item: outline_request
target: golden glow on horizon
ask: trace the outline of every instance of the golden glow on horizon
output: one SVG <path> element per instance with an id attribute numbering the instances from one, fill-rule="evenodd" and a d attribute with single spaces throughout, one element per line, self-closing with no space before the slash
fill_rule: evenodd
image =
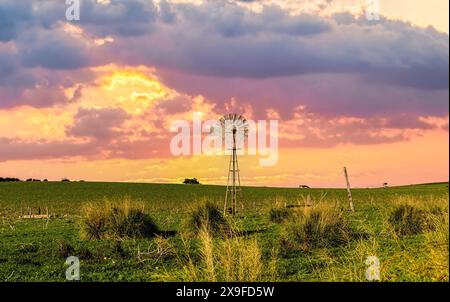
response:
<path id="1" fill-rule="evenodd" d="M 448 181 L 449 148 L 447 131 L 436 131 L 423 137 L 418 137 L 413 140 L 390 144 L 370 145 L 344 145 L 331 148 L 293 148 L 280 150 L 279 163 L 273 167 L 259 167 L 258 157 L 244 156 L 240 158 L 241 174 L 243 185 L 260 186 L 285 186 L 296 187 L 302 183 L 315 187 L 343 187 L 345 183 L 342 174 L 343 165 L 348 167 L 352 187 L 380 187 L 384 181 L 392 185 L 398 185 L 439 181 Z M 204 156 L 134 160 L 120 159 L 86 161 L 82 159 L 21 161 L 0 162 L 0 174 L 15 177 L 47 178 L 51 180 L 59 180 L 64 177 L 75 180 L 80 179 L 98 181 L 180 183 L 186 177 L 196 177 L 204 184 L 225 184 L 228 156 Z M 25 171 L 20 175 L 11 175 L 11 171 Z M 41 169 L 44 164 L 46 169 Z"/>

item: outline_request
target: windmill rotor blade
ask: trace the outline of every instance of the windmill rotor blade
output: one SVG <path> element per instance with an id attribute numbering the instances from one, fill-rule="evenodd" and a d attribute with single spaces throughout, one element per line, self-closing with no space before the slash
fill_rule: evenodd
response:
<path id="1" fill-rule="evenodd" d="M 218 121 L 220 122 L 220 126 L 222 127 L 223 133 L 231 131 L 227 131 L 226 126 L 227 121 L 231 121 L 234 128 L 238 129 L 243 130 L 244 136 L 248 136 L 248 129 L 249 125 L 247 120 L 242 114 L 232 113 L 228 113 L 221 117 Z"/>

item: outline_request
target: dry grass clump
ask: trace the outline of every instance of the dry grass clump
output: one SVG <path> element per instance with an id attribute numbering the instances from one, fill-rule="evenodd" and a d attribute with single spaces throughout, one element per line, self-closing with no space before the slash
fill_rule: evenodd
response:
<path id="1" fill-rule="evenodd" d="M 169 274 L 162 279 L 173 281 L 184 281 L 195 282 L 199 281 L 216 282 L 245 282 L 272 281 L 276 280 L 277 268 L 276 255 L 273 255 L 268 261 L 264 261 L 261 248 L 258 242 L 255 238 L 251 238 L 234 236 L 220 239 L 214 238 L 211 232 L 207 228 L 203 228 L 198 233 L 195 239 L 185 237 L 184 240 L 186 251 L 178 250 L 177 258 L 181 268 L 181 274 L 175 275 Z M 192 249 L 193 240 L 196 240 L 197 248 L 194 255 Z"/>
<path id="2" fill-rule="evenodd" d="M 214 236 L 229 236 L 232 232 L 232 228 L 229 222 L 226 218 L 223 213 L 218 206 L 211 202 L 207 201 L 202 203 L 190 213 L 186 228 L 189 231 L 194 234 L 199 234 L 202 229 L 206 229 Z"/>
<path id="3" fill-rule="evenodd" d="M 425 211 L 414 206 L 409 204 L 401 204 L 394 209 L 391 214 L 389 218 L 389 222 L 396 234 L 403 235 L 413 235 L 423 233 L 427 229 L 428 229 L 426 213 Z"/>
<path id="4" fill-rule="evenodd" d="M 394 200 L 394 209 L 389 213 L 389 217 L 387 219 L 389 229 L 397 236 L 404 236 L 420 234 L 435 230 L 448 216 L 448 201 L 444 202 L 441 202 L 437 199 L 427 199 L 421 200 L 405 197 Z"/>
<path id="5" fill-rule="evenodd" d="M 143 211 L 143 208 L 132 204 L 131 200 L 125 200 L 121 203 L 114 204 L 107 202 L 103 204 L 95 204 L 91 203 L 87 204 L 83 207 L 83 217 L 81 221 L 81 236 L 86 239 L 90 240 L 109 239 L 136 238 L 142 238 L 153 237 L 158 231 L 158 227 L 151 217 Z"/>
<path id="6" fill-rule="evenodd" d="M 315 248 L 332 247 L 348 243 L 352 237 L 352 233 L 348 219 L 344 214 L 344 210 L 337 206 L 330 204 L 318 204 L 313 208 L 296 211 L 296 215 L 285 227 L 284 233 L 281 240 L 281 246 L 284 251 L 288 253 L 291 251 L 308 251 Z"/>

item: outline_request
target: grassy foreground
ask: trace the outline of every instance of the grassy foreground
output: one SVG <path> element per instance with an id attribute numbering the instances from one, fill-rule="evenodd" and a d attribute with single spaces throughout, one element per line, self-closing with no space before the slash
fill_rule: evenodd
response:
<path id="1" fill-rule="evenodd" d="M 0 281 L 65 281 L 65 257 L 72 255 L 80 257 L 82 281 L 366 281 L 365 273 L 370 265 L 366 261 L 370 255 L 379 258 L 381 281 L 449 281 L 448 183 L 373 189 L 354 189 L 353 194 L 356 212 L 349 212 L 345 190 L 329 189 L 243 188 L 243 202 L 236 217 L 229 222 L 236 231 L 233 236 L 217 237 L 202 229 L 195 235 L 189 234 L 186 224 L 192 212 L 204 201 L 209 201 L 221 208 L 223 204 L 224 186 L 71 182 L 22 183 L 0 183 Z M 139 206 L 149 215 L 158 227 L 157 236 L 150 238 L 107 238 L 89 240 L 82 236 L 81 223 L 84 215 L 83 210 L 87 204 L 121 203 L 124 199 Z M 426 227 L 411 228 L 411 233 L 407 227 L 398 227 L 392 219 L 394 211 L 405 209 L 405 204 L 413 208 L 409 219 L 422 215 Z M 31 206 L 50 209 L 58 217 L 49 219 L 19 219 L 20 209 Z M 304 207 L 309 195 L 313 206 L 309 208 Z"/>

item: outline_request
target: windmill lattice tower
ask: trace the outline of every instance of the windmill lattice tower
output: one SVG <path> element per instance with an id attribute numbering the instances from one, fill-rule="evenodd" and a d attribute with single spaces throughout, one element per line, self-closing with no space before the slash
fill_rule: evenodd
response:
<path id="1" fill-rule="evenodd" d="M 232 135 L 232 144 L 228 170 L 227 186 L 226 190 L 224 206 L 224 213 L 228 212 L 227 211 L 227 205 L 230 204 L 229 212 L 233 215 L 237 213 L 238 193 L 240 196 L 241 189 L 240 172 L 237 154 L 237 150 L 239 150 L 237 143 L 237 134 L 241 133 L 241 139 L 248 135 L 248 126 L 247 121 L 242 115 L 232 114 L 228 114 L 221 118 L 220 121 L 222 127 L 223 133 Z"/>

